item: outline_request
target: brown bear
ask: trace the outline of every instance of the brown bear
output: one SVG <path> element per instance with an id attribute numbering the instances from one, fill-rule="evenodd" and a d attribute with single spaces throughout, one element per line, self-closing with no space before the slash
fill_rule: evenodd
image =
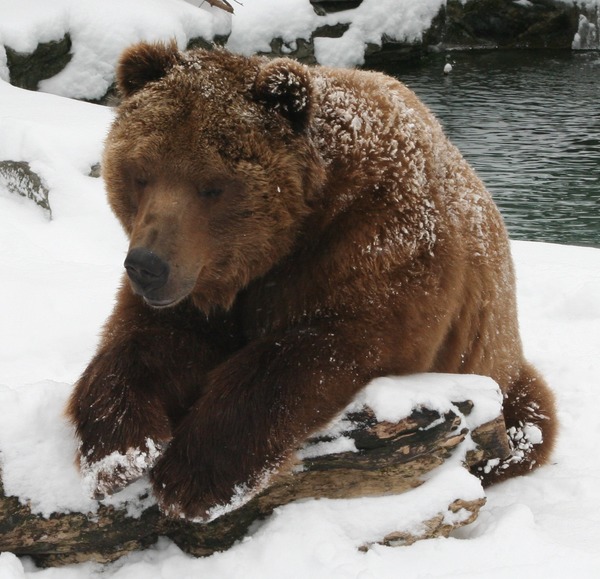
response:
<path id="1" fill-rule="evenodd" d="M 474 373 L 490 376 L 500 384 L 505 398 L 504 414 L 514 446 L 512 456 L 480 473 L 486 483 L 526 472 L 548 460 L 556 429 L 553 397 L 543 380 L 524 359 L 518 328 L 513 267 L 505 225 L 488 192 L 425 106 L 402 83 L 379 73 L 305 66 L 291 60 L 236 56 L 223 50 L 181 52 L 174 45 L 140 44 L 123 53 L 116 77 L 122 100 L 106 142 L 103 170 L 109 201 L 131 241 L 125 264 L 127 274 L 97 353 L 74 388 L 67 410 L 80 440 L 80 467 L 95 497 L 111 494 L 148 470 L 160 508 L 170 515 L 206 519 L 212 508 L 261 489 L 308 435 L 330 422 L 373 377 L 423 372 Z"/>

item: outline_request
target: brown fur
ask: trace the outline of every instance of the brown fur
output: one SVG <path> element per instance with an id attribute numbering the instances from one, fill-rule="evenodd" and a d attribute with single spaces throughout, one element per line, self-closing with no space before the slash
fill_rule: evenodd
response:
<path id="1" fill-rule="evenodd" d="M 178 53 L 173 46 L 139 45 L 124 53 L 118 73 L 119 88 L 125 97 L 107 140 L 103 164 L 110 204 L 131 239 L 130 250 L 141 248 L 168 265 L 168 280 L 158 288 L 123 285 L 97 354 L 75 388 L 67 409 L 81 440 L 82 465 L 96 462 L 115 450 L 146 449 L 148 439 L 169 446 L 150 473 L 162 508 L 175 515 L 204 516 L 211 507 L 228 502 L 241 486 L 257 489 L 304 437 L 328 423 L 372 377 L 431 371 L 477 373 L 494 377 L 505 393 L 507 426 L 517 429 L 534 424 L 542 430 L 544 440 L 481 476 L 490 481 L 521 473 L 547 461 L 555 436 L 554 398 L 541 378 L 524 360 L 518 329 L 513 269 L 506 230 L 490 195 L 417 97 L 400 83 L 381 74 L 306 67 L 285 59 L 244 58 L 221 51 Z"/>

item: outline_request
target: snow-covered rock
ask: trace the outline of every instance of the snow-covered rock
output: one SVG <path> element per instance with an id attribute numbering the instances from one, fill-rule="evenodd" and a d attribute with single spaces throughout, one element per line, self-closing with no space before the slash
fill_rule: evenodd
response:
<path id="1" fill-rule="evenodd" d="M 91 101 L 103 101 L 113 86 L 115 65 L 123 48 L 137 41 L 165 41 L 173 38 L 182 49 L 192 45 L 209 45 L 214 39 L 233 51 L 245 54 L 262 53 L 279 56 L 288 55 L 306 62 L 337 66 L 392 66 L 398 61 L 419 58 L 423 50 L 481 46 L 597 48 L 598 0 L 576 3 L 570 0 L 530 1 L 499 3 L 488 0 L 366 0 L 353 4 L 351 9 L 326 13 L 307 0 L 250 0 L 242 3 L 232 2 L 236 14 L 232 15 L 198 0 L 21 0 L 0 0 L 0 77 L 18 86 Z"/>

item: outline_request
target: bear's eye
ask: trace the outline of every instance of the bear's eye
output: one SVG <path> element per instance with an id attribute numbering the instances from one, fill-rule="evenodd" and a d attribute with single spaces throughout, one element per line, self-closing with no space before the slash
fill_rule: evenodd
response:
<path id="1" fill-rule="evenodd" d="M 199 190 L 199 194 L 201 197 L 208 198 L 214 198 L 218 197 L 222 194 L 223 190 L 221 188 L 215 187 L 207 187 L 209 188 L 201 189 Z"/>
<path id="2" fill-rule="evenodd" d="M 146 177 L 138 176 L 139 177 L 134 177 L 133 181 L 136 188 L 143 189 L 148 185 L 148 180 Z"/>

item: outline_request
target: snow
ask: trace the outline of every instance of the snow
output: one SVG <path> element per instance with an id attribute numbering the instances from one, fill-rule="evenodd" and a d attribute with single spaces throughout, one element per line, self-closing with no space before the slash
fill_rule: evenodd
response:
<path id="1" fill-rule="evenodd" d="M 380 45 L 383 35 L 396 40 L 417 41 L 445 3 L 445 0 L 365 0 L 355 9 L 322 16 L 317 15 L 307 0 L 288 0 L 281 2 L 270 0 L 254 0 L 235 6 L 235 15 L 232 20 L 232 31 L 226 46 L 231 50 L 245 54 L 270 51 L 270 41 L 275 38 L 281 38 L 289 51 L 295 49 L 297 39 L 310 40 L 312 33 L 321 26 L 340 24 L 348 24 L 350 28 L 339 38 L 318 37 L 314 39 L 315 55 L 319 63 L 332 66 L 352 66 L 364 63 L 364 53 L 367 43 Z"/>
<path id="2" fill-rule="evenodd" d="M 528 358 L 540 369 L 556 392 L 561 428 L 553 465 L 486 490 L 487 502 L 477 521 L 446 538 L 423 541 L 406 548 L 374 545 L 364 553 L 357 549 L 401 528 L 416 531 L 420 523 L 458 496 L 475 499 L 483 495 L 479 482 L 457 464 L 461 453 L 434 472 L 424 485 L 404 495 L 347 500 L 305 500 L 282 507 L 228 551 L 200 560 L 186 555 L 165 538 L 146 551 L 134 553 L 111 565 L 83 564 L 57 569 L 37 569 L 30 560 L 0 553 L 0 579 L 81 579 L 97 576 L 120 579 L 199 577 L 381 579 L 398 577 L 479 578 L 600 577 L 600 462 L 596 459 L 600 428 L 596 410 L 600 405 L 600 249 L 514 242 L 522 335 Z M 33 203 L 0 189 L 0 448 L 6 491 L 30 500 L 35 511 L 47 516 L 53 511 L 93 511 L 97 504 L 87 496 L 74 464 L 77 443 L 62 411 L 71 387 L 93 354 L 101 326 L 111 309 L 128 243 L 106 203 L 101 181 L 88 176 L 91 166 L 98 162 L 112 111 L 50 94 L 24 92 L 0 81 L 0 160 L 28 161 L 49 188 L 53 219 Z M 67 30 L 73 35 L 74 58 L 62 74 L 41 83 L 43 91 L 90 98 L 100 95 L 112 81 L 116 56 L 122 48 L 139 39 L 176 38 L 181 47 L 193 36 L 226 32 L 232 24 L 231 48 L 249 52 L 267 44 L 275 30 L 290 44 L 327 19 L 348 20 L 348 12 L 319 18 L 308 11 L 308 0 L 246 0 L 230 23 L 228 16 L 204 5 L 200 9 L 179 0 L 20 0 L 0 0 L 0 42 L 27 53 L 39 42 L 60 39 Z M 497 409 L 498 400 L 489 381 L 477 377 L 423 376 L 378 379 L 363 394 L 381 418 L 402 416 L 415 403 L 443 410 L 450 407 L 457 394 L 478 396 L 476 410 L 466 421 L 483 421 Z M 334 65 L 360 62 L 366 40 L 376 42 L 384 30 L 416 38 L 440 1 L 364 1 L 364 16 L 358 13 L 343 38 L 316 42 L 319 57 Z M 143 478 L 110 501 L 128 506 L 133 517 L 150 502 L 139 501 L 148 483 Z M 0 78 L 7 79 L 5 53 L 0 46 Z M 311 449 L 316 452 L 352 450 L 350 443 L 337 449 Z M 536 432 L 524 432 L 534 444 Z"/>
<path id="3" fill-rule="evenodd" d="M 230 28 L 229 16 L 220 10 L 207 7 L 198 8 L 180 0 L 54 0 L 47 2 L 36 0 L 0 0 L 0 41 L 18 52 L 29 53 L 34 51 L 38 43 L 61 40 L 67 32 L 71 35 L 73 58 L 63 71 L 51 78 L 41 81 L 39 89 L 43 91 L 76 98 L 97 99 L 104 95 L 114 80 L 114 67 L 120 53 L 129 45 L 140 40 L 159 41 L 174 39 L 183 49 L 191 38 L 201 37 L 209 39 L 218 34 L 226 34 Z M 3 62 L 0 58 L 0 75 Z"/>
<path id="4" fill-rule="evenodd" d="M 392 40 L 415 42 L 421 39 L 422 33 L 430 27 L 431 22 L 445 4 L 444 0 L 370 0 L 365 0 L 353 11 L 347 11 L 338 15 L 332 14 L 327 17 L 331 25 L 337 20 L 350 23 L 349 29 L 339 38 L 315 38 L 315 54 L 318 62 L 326 65 L 347 67 L 362 64 L 364 60 L 364 52 L 367 43 L 381 45 L 382 35 Z"/>
<path id="5" fill-rule="evenodd" d="M 293 43 L 299 38 L 309 39 L 312 31 L 316 28 L 319 19 L 309 2 L 305 0 L 287 0 L 283 2 L 277 2 L 273 0 L 254 0 L 234 5 L 235 14 L 232 19 L 231 35 L 226 45 L 232 51 L 248 55 L 258 52 L 270 52 L 270 40 L 279 37 L 286 43 Z"/>
<path id="6" fill-rule="evenodd" d="M 200 0 L 54 0 L 50 2 L 42 0 L 0 0 L 0 79 L 8 80 L 4 44 L 21 53 L 32 53 L 39 43 L 61 40 L 67 32 L 71 35 L 73 57 L 63 71 L 51 78 L 40 81 L 40 90 L 64 96 L 92 100 L 102 98 L 114 80 L 114 69 L 119 55 L 125 47 L 140 40 L 159 41 L 174 39 L 182 49 L 194 38 L 212 39 L 216 36 L 229 36 L 226 45 L 229 50 L 249 55 L 259 52 L 270 52 L 272 39 L 281 39 L 283 54 L 297 49 L 298 40 L 311 41 L 313 33 L 323 26 L 347 25 L 348 29 L 338 38 L 314 37 L 314 50 L 317 61 L 322 65 L 352 67 L 363 63 L 367 44 L 380 45 L 384 36 L 391 41 L 418 42 L 446 1 L 442 0 L 364 0 L 357 8 L 319 16 L 308 0 L 250 0 L 243 2 L 231 2 L 235 10 L 233 16 Z M 584 22 L 574 37 L 574 48 L 597 47 L 597 28 L 583 16 Z M 591 11 L 599 5 L 600 0 L 579 1 L 582 12 Z M 517 4 L 531 8 L 530 0 L 516 0 Z M 576 0 L 562 0 L 570 5 Z"/>
<path id="7" fill-rule="evenodd" d="M 471 430 L 498 416 L 502 402 L 497 386 L 494 381 L 489 378 L 471 375 L 464 376 L 439 374 L 433 375 L 423 374 L 406 377 L 383 377 L 373 380 L 357 398 L 356 405 L 360 406 L 364 404 L 370 407 L 379 421 L 396 422 L 408 416 L 413 408 L 425 407 L 443 414 L 456 409 L 452 402 L 473 401 L 474 408 L 470 415 L 466 417 L 466 426 Z M 402 389 L 402 397 L 397 396 L 399 387 Z"/>
<path id="8" fill-rule="evenodd" d="M 297 453 L 298 457 L 303 460 L 326 455 L 347 452 L 358 452 L 358 450 L 353 439 L 346 436 L 340 436 L 340 437 L 330 441 L 322 441 L 311 443 L 307 445 Z M 332 432 L 328 430 L 327 433 Z"/>
<path id="9" fill-rule="evenodd" d="M 135 448 L 128 448 L 125 453 L 115 451 L 98 461 L 89 464 L 86 456 L 80 456 L 80 466 L 83 490 L 86 496 L 102 499 L 106 496 L 114 494 L 122 488 L 128 486 L 130 482 L 136 481 L 142 477 L 147 471 L 153 467 L 162 453 L 162 448 L 150 438 L 145 439 L 145 449 Z M 55 448 L 65 447 L 62 440 L 58 440 L 53 442 Z M 23 496 L 22 491 L 18 490 L 14 493 Z M 114 497 L 121 498 L 120 493 Z M 67 401 L 63 400 L 63 407 Z M 116 473 L 116 480 L 112 480 Z"/>

